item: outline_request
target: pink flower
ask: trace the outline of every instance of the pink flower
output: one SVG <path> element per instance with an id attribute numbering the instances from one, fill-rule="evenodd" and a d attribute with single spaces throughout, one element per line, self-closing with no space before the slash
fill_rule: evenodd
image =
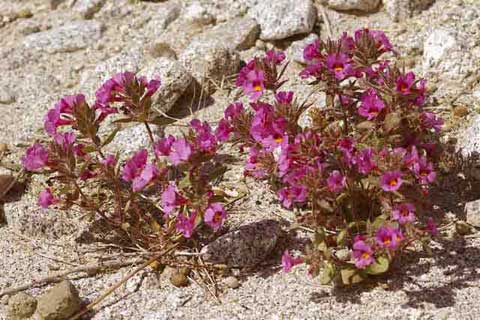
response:
<path id="1" fill-rule="evenodd" d="M 401 186 L 403 183 L 402 177 L 402 173 L 399 171 L 390 171 L 385 173 L 384 173 L 380 180 L 380 185 L 383 190 L 387 192 L 394 191 L 398 190 Z"/>
<path id="2" fill-rule="evenodd" d="M 123 180 L 128 182 L 131 181 L 141 174 L 142 171 L 145 166 L 147 161 L 148 153 L 146 149 L 141 149 L 129 160 L 128 160 L 123 169 L 123 173 L 122 176 Z"/>
<path id="3" fill-rule="evenodd" d="M 285 208 L 290 208 L 294 202 L 296 203 L 300 203 L 305 202 L 305 201 L 307 197 L 307 190 L 305 186 L 301 185 L 295 185 L 293 186 L 285 187 L 281 189 L 278 191 L 278 195 L 282 204 Z"/>
<path id="4" fill-rule="evenodd" d="M 413 85 L 415 81 L 415 74 L 412 72 L 408 72 L 407 74 L 398 76 L 396 82 L 396 86 L 397 92 L 398 92 L 403 95 L 409 95 L 411 94 Z"/>
<path id="5" fill-rule="evenodd" d="M 252 104 L 256 111 L 255 116 L 253 117 L 250 129 L 250 133 L 255 140 L 261 143 L 264 148 L 268 151 L 272 151 L 283 143 L 286 143 L 286 133 L 285 129 L 287 120 L 282 117 L 276 118 L 271 105 L 267 104 Z"/>
<path id="6" fill-rule="evenodd" d="M 416 146 L 412 146 L 411 149 L 410 153 L 406 153 L 403 159 L 404 163 L 408 168 L 413 169 L 413 166 L 420 160 Z"/>
<path id="7" fill-rule="evenodd" d="M 290 105 L 292 102 L 294 94 L 294 92 L 290 91 L 286 92 L 282 91 L 283 92 L 278 92 L 275 97 L 276 97 L 277 103 L 284 105 Z"/>
<path id="8" fill-rule="evenodd" d="M 227 119 L 221 119 L 215 131 L 215 136 L 218 141 L 223 142 L 229 141 L 228 140 L 230 135 L 233 130 L 229 123 Z"/>
<path id="9" fill-rule="evenodd" d="M 189 218 L 184 216 L 184 214 L 180 214 L 177 216 L 176 229 L 178 232 L 182 233 L 185 238 L 191 238 L 192 235 L 195 227 L 195 223 L 197 214 L 194 210 Z"/>
<path id="10" fill-rule="evenodd" d="M 364 269 L 369 265 L 374 264 L 375 260 L 373 256 L 373 251 L 371 247 L 367 244 L 365 243 L 363 238 L 361 237 L 356 237 L 355 242 L 353 245 L 353 250 L 352 254 L 355 261 L 355 266 L 360 269 Z"/>
<path id="11" fill-rule="evenodd" d="M 440 132 L 444 123 L 443 119 L 440 118 L 433 113 L 429 112 L 423 112 L 421 115 L 422 125 L 424 128 L 429 129 L 434 129 L 435 132 L 438 133 Z"/>
<path id="12" fill-rule="evenodd" d="M 245 94 L 250 96 L 250 100 L 256 100 L 263 94 L 265 87 L 264 80 L 265 82 L 265 75 L 263 70 L 257 67 L 256 60 L 251 60 L 246 66 L 241 69 L 238 77 L 236 82 L 237 86 L 242 87 Z"/>
<path id="13" fill-rule="evenodd" d="M 188 161 L 192 153 L 192 148 L 190 144 L 184 139 L 178 139 L 172 143 L 171 147 L 171 151 L 169 155 L 169 159 L 172 163 L 172 164 L 176 166 L 186 161 Z"/>
<path id="14" fill-rule="evenodd" d="M 196 133 L 195 146 L 199 149 L 206 152 L 215 152 L 217 145 L 217 140 L 210 126 L 206 121 L 202 123 L 199 119 L 194 119 L 189 123 Z"/>
<path id="15" fill-rule="evenodd" d="M 403 203 L 398 205 L 394 208 L 394 209 L 392 213 L 393 219 L 397 220 L 401 225 L 408 223 L 414 222 L 416 219 L 416 210 L 415 206 L 411 203 Z"/>
<path id="16" fill-rule="evenodd" d="M 377 30 L 370 30 L 366 28 L 362 29 L 356 30 L 354 35 L 356 40 L 354 41 L 359 42 L 363 36 L 367 36 L 371 38 L 375 43 L 377 49 L 380 53 L 391 52 L 396 53 L 392 45 L 389 40 L 384 33 L 384 32 Z"/>
<path id="17" fill-rule="evenodd" d="M 321 76 L 321 72 L 323 68 L 322 65 L 323 64 L 319 62 L 317 63 L 313 63 L 306 66 L 304 70 L 302 70 L 300 74 L 301 78 L 305 79 L 306 78 L 313 77 L 320 78 Z"/>
<path id="18" fill-rule="evenodd" d="M 52 205 L 53 205 L 59 202 L 59 199 L 55 198 L 52 193 L 50 188 L 48 188 L 40 192 L 38 200 L 38 205 L 45 209 Z"/>
<path id="19" fill-rule="evenodd" d="M 321 40 L 317 39 L 312 43 L 308 44 L 304 49 L 303 53 L 303 57 L 305 61 L 313 61 L 318 60 L 323 57 L 322 56 L 320 48 L 320 41 Z"/>
<path id="20" fill-rule="evenodd" d="M 222 226 L 224 221 L 226 217 L 226 212 L 222 204 L 220 203 L 211 203 L 205 212 L 204 219 L 205 223 L 209 225 L 214 231 L 216 231 Z"/>
<path id="21" fill-rule="evenodd" d="M 354 162 L 357 166 L 359 172 L 365 175 L 370 173 L 375 167 L 376 169 L 376 163 L 373 161 L 374 149 L 369 147 L 361 150 L 354 158 Z"/>
<path id="22" fill-rule="evenodd" d="M 436 236 L 438 233 L 438 229 L 436 224 L 433 218 L 429 217 L 427 221 L 427 230 L 432 236 Z"/>
<path id="23" fill-rule="evenodd" d="M 433 169 L 433 165 L 432 163 L 427 161 L 428 160 L 424 157 L 423 156 L 420 160 L 413 165 L 413 172 L 415 173 L 416 177 L 421 185 L 429 184 L 435 181 L 436 177 L 436 173 Z"/>
<path id="24" fill-rule="evenodd" d="M 403 241 L 404 237 L 400 229 L 389 227 L 382 227 L 377 230 L 375 239 L 377 244 L 382 248 L 385 248 L 392 251 L 396 250 L 401 243 Z"/>
<path id="25" fill-rule="evenodd" d="M 287 273 L 296 265 L 303 263 L 303 259 L 301 258 L 293 258 L 288 251 L 286 249 L 282 256 L 282 267 L 284 272 Z"/>
<path id="26" fill-rule="evenodd" d="M 259 151 L 259 149 L 255 147 L 251 147 L 249 150 L 249 153 L 245 167 L 246 172 L 256 178 L 260 179 L 266 177 L 267 173 L 266 169 L 264 168 L 259 160 L 259 158 L 264 156 L 264 153 Z"/>
<path id="27" fill-rule="evenodd" d="M 114 167 L 116 165 L 117 161 L 117 160 L 114 155 L 110 155 L 112 154 L 108 155 L 100 162 L 105 166 L 108 167 Z"/>
<path id="28" fill-rule="evenodd" d="M 67 151 L 74 144 L 76 140 L 76 135 L 72 132 L 67 132 L 63 133 L 58 133 L 54 135 L 54 139 L 55 143 L 62 147 L 64 151 Z"/>
<path id="29" fill-rule="evenodd" d="M 370 88 L 366 93 L 362 95 L 360 108 L 358 109 L 358 113 L 369 120 L 376 118 L 381 111 L 381 110 L 385 108 L 385 104 L 384 103 L 377 94 L 374 89 Z"/>
<path id="30" fill-rule="evenodd" d="M 346 183 L 346 177 L 341 174 L 338 170 L 333 170 L 335 171 L 332 171 L 327 179 L 327 183 L 328 187 L 329 190 L 334 193 L 338 193 L 342 191 L 345 187 Z"/>
<path id="31" fill-rule="evenodd" d="M 73 111 L 81 105 L 86 103 L 84 95 L 79 94 L 77 95 L 72 95 L 63 97 L 55 106 L 53 109 L 50 109 L 44 119 L 44 126 L 45 130 L 48 134 L 52 136 L 57 133 L 57 128 L 61 126 L 68 125 L 72 124 L 74 122 L 72 118 L 68 117 L 65 117 L 65 115 L 70 115 L 75 112 Z M 62 119 L 62 114 L 64 116 Z"/>
<path id="32" fill-rule="evenodd" d="M 238 118 L 244 111 L 243 104 L 239 102 L 237 102 L 232 104 L 231 104 L 225 109 L 224 114 L 226 119 L 229 120 L 234 120 Z"/>
<path id="33" fill-rule="evenodd" d="M 147 90 L 146 94 L 144 95 L 148 96 L 152 96 L 159 88 L 161 84 L 161 81 L 158 79 L 153 79 L 149 81 L 146 86 Z"/>
<path id="34" fill-rule="evenodd" d="M 162 192 L 161 197 L 161 205 L 165 215 L 169 215 L 178 207 L 186 203 L 186 199 L 181 196 L 178 192 L 176 186 L 173 184 L 169 184 L 167 188 Z"/>
<path id="35" fill-rule="evenodd" d="M 40 144 L 36 143 L 27 149 L 25 156 L 22 157 L 21 160 L 24 167 L 27 171 L 37 171 L 41 169 L 46 166 L 49 158 L 49 154 L 47 150 Z"/>
<path id="36" fill-rule="evenodd" d="M 140 174 L 133 179 L 132 188 L 133 191 L 136 192 L 143 190 L 146 186 L 158 176 L 158 170 L 155 164 L 151 163 L 153 164 L 147 164 L 143 169 Z"/>
<path id="37" fill-rule="evenodd" d="M 285 57 L 285 53 L 282 51 L 276 51 L 272 49 L 267 51 L 266 50 L 266 55 L 264 59 L 265 62 L 277 65 L 282 63 L 284 61 Z"/>
<path id="38" fill-rule="evenodd" d="M 154 147 L 154 151 L 157 156 L 166 156 L 170 155 L 172 145 L 175 140 L 175 139 L 172 135 L 168 135 L 170 136 L 161 139 L 155 143 Z"/>
<path id="39" fill-rule="evenodd" d="M 350 76 L 352 72 L 352 66 L 349 59 L 347 55 L 342 53 L 332 53 L 327 56 L 326 61 L 326 65 L 329 70 L 334 73 L 336 80 L 342 80 Z"/>

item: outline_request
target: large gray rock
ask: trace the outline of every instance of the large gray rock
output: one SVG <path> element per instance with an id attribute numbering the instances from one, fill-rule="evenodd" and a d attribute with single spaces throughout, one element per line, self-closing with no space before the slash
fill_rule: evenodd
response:
<path id="1" fill-rule="evenodd" d="M 474 60 L 468 43 L 467 36 L 452 28 L 437 28 L 432 31 L 424 43 L 423 58 L 423 71 L 426 73 L 432 73 L 438 75 L 439 79 L 450 80 L 461 80 L 467 75 L 476 70 Z"/>
<path id="2" fill-rule="evenodd" d="M 190 44 L 193 38 L 204 30 L 204 26 L 200 24 L 194 23 L 183 17 L 179 17 L 179 18 L 172 22 L 161 34 L 161 35 L 152 42 L 152 46 L 158 46 L 167 47 L 174 52 L 178 57 L 184 49 Z"/>
<path id="3" fill-rule="evenodd" d="M 336 10 L 343 11 L 349 11 L 354 10 L 366 12 L 371 12 L 377 9 L 381 1 L 379 0 L 324 0 L 323 2 L 329 7 Z"/>
<path id="4" fill-rule="evenodd" d="M 98 42 L 102 35 L 102 26 L 99 22 L 93 21 L 76 21 L 64 26 L 50 30 L 32 34 L 26 37 L 23 42 L 23 45 L 26 50 L 45 52 L 49 53 L 64 52 L 71 52 L 83 49 Z"/>
<path id="5" fill-rule="evenodd" d="M 260 38 L 264 40 L 277 40 L 286 38 L 297 34 L 308 33 L 312 30 L 316 20 L 316 10 L 311 0 L 298 0 L 294 1 L 288 0 L 265 0 L 260 2 L 249 11 L 250 16 L 260 24 L 261 30 Z"/>
<path id="6" fill-rule="evenodd" d="M 152 61 L 139 72 L 140 75 L 145 76 L 149 79 L 159 77 L 161 81 L 161 85 L 159 89 L 153 97 L 154 108 L 155 108 L 164 112 L 168 112 L 175 103 L 182 95 L 192 82 L 193 78 L 191 74 L 177 61 L 165 58 L 159 58 Z"/>
<path id="7" fill-rule="evenodd" d="M 104 81 L 110 78 L 114 75 L 120 72 L 129 71 L 135 73 L 139 71 L 141 62 L 142 62 L 144 55 L 142 50 L 138 47 L 134 47 L 115 55 L 101 63 L 96 66 L 95 72 L 101 81 Z"/>
<path id="8" fill-rule="evenodd" d="M 21 292 L 9 298 L 8 303 L 8 313 L 9 319 L 14 320 L 27 319 L 31 317 L 34 313 L 36 309 L 37 305 L 37 300 L 33 297 L 25 293 Z"/>
<path id="9" fill-rule="evenodd" d="M 244 50 L 254 46 L 260 32 L 260 28 L 258 24 L 255 20 L 248 17 L 239 17 L 227 21 L 212 28 L 207 30 L 195 37 L 195 40 L 200 41 L 204 41 L 215 42 L 226 46 L 231 49 Z"/>
<path id="10" fill-rule="evenodd" d="M 64 320 L 69 318 L 80 310 L 81 302 L 77 290 L 70 281 L 64 280 L 52 288 L 38 299 L 38 304 L 37 311 L 41 319 L 46 320 Z"/>
<path id="11" fill-rule="evenodd" d="M 476 153 L 480 154 L 480 115 L 477 115 L 472 118 L 471 122 L 464 131 L 460 133 L 457 145 L 457 149 L 461 151 L 462 155 L 466 157 L 472 154 L 472 153 Z"/>
<path id="12" fill-rule="evenodd" d="M 98 12 L 102 7 L 105 4 L 106 0 L 77 0 L 75 3 L 73 10 L 76 12 L 82 17 L 86 19 L 90 19 L 93 18 L 94 14 Z"/>
<path id="13" fill-rule="evenodd" d="M 238 266 L 242 267 L 249 266 L 253 266 L 265 260 L 275 247 L 278 238 L 281 232 L 281 228 L 279 222 L 274 220 L 265 220 L 242 226 L 237 230 L 228 233 L 218 238 L 214 241 L 202 248 L 201 252 L 206 261 L 214 263 L 226 264 L 230 266 Z"/>
<path id="14" fill-rule="evenodd" d="M 208 92 L 214 87 L 213 83 L 220 83 L 224 77 L 230 76 L 234 74 L 238 71 L 240 64 L 240 59 L 238 54 L 233 50 L 229 49 L 226 45 L 215 42 L 216 41 L 208 42 L 198 40 L 200 41 L 193 41 L 182 53 L 179 60 L 192 75 L 199 84 L 203 84 Z"/>
<path id="15" fill-rule="evenodd" d="M 415 14 L 417 14 L 426 9 L 433 3 L 436 1 L 434 0 L 383 0 L 384 5 L 387 12 L 393 21 L 401 21 L 411 17 Z"/>

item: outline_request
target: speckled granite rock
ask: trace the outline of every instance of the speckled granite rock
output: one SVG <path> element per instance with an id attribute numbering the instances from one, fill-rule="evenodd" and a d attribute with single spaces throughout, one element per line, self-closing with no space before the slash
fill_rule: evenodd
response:
<path id="1" fill-rule="evenodd" d="M 214 263 L 220 263 L 232 266 L 253 266 L 263 261 L 271 252 L 275 246 L 278 238 L 281 232 L 281 228 L 279 222 L 272 220 L 265 220 L 242 226 L 238 229 L 228 233 L 218 238 L 203 248 L 201 252 L 204 254 L 205 260 Z"/>
<path id="2" fill-rule="evenodd" d="M 61 320 L 68 319 L 80 310 L 81 302 L 77 290 L 70 281 L 64 280 L 52 288 L 38 299 L 38 304 L 37 311 L 41 319 L 46 320 Z"/>
<path id="3" fill-rule="evenodd" d="M 95 44 L 102 37 L 102 27 L 101 23 L 94 21 L 77 21 L 58 28 L 29 35 L 24 39 L 23 44 L 25 50 L 37 51 L 50 53 L 65 52 L 71 52 L 86 48 L 87 46 Z"/>
<path id="4" fill-rule="evenodd" d="M 21 292 L 9 298 L 8 303 L 8 315 L 10 320 L 16 320 L 27 319 L 34 314 L 37 306 L 37 300 L 33 297 L 28 294 Z"/>
<path id="5" fill-rule="evenodd" d="M 400 21 L 411 17 L 415 14 L 420 12 L 428 8 L 431 4 L 435 2 L 435 0 L 383 0 L 384 5 L 387 12 L 393 21 Z"/>
<path id="6" fill-rule="evenodd" d="M 379 0 L 324 0 L 323 2 L 329 7 L 336 10 L 345 11 L 356 10 L 366 12 L 371 12 L 375 10 L 379 5 L 381 1 Z"/>
<path id="7" fill-rule="evenodd" d="M 149 21 L 145 27 L 145 34 L 149 37 L 154 39 L 160 37 L 167 27 L 180 16 L 181 8 L 177 2 L 170 1 L 165 3 L 153 4 L 146 9 L 152 13 Z"/>
<path id="8" fill-rule="evenodd" d="M 148 63 L 139 73 L 140 75 L 145 76 L 149 79 L 159 77 L 161 81 L 161 85 L 159 89 L 152 98 L 153 98 L 154 107 L 164 112 L 168 112 L 173 105 L 181 96 L 192 82 L 193 78 L 191 74 L 177 61 L 165 58 L 158 58 Z"/>
<path id="9" fill-rule="evenodd" d="M 311 0 L 298 0 L 294 1 L 288 0 L 266 0 L 260 2 L 249 11 L 249 15 L 259 23 L 261 28 L 260 38 L 264 40 L 277 40 L 286 38 L 297 34 L 308 33 L 312 30 L 316 19 L 316 10 Z"/>

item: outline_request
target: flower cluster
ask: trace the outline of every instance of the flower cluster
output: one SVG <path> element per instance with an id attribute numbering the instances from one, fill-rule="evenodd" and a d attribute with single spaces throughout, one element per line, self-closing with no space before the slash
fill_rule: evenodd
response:
<path id="1" fill-rule="evenodd" d="M 52 183 L 40 193 L 38 202 L 41 207 L 57 206 L 64 209 L 77 206 L 98 215 L 108 223 L 119 229 L 146 249 L 164 244 L 167 239 L 190 238 L 204 225 L 209 226 L 204 230 L 218 231 L 223 225 L 227 215 L 222 196 L 215 193 L 211 181 L 217 178 L 208 168 L 222 165 L 216 161 L 219 142 L 225 140 L 225 133 L 220 130 L 213 131 L 209 124 L 195 119 L 191 121 L 189 131 L 181 137 L 168 136 L 154 141 L 151 126 L 165 121 L 152 113 L 152 96 L 160 87 L 160 80 L 148 80 L 126 71 L 116 75 L 104 83 L 97 92 L 95 101 L 91 106 L 81 94 L 62 98 L 45 116 L 44 127 L 51 140 L 48 146 L 36 143 L 29 148 L 21 161 L 27 171 L 48 174 Z M 108 153 L 107 145 L 112 141 L 118 129 L 113 130 L 108 136 L 102 138 L 100 128 L 108 117 L 113 117 L 111 123 L 135 122 L 143 124 L 151 139 L 151 146 L 138 151 L 126 160 L 119 154 Z"/>
<path id="2" fill-rule="evenodd" d="M 435 223 L 428 216 L 430 209 L 428 199 L 429 191 L 436 178 L 435 168 L 441 152 L 438 137 L 443 122 L 440 118 L 424 109 L 428 97 L 425 80 L 416 78 L 415 73 L 403 71 L 383 56 L 397 54 L 384 32 L 365 29 L 360 29 L 351 37 L 345 34 L 338 40 L 316 41 L 305 48 L 304 55 L 307 64 L 300 76 L 318 86 L 325 95 L 325 102 L 313 101 L 309 104 L 298 104 L 293 91 L 281 91 L 283 70 L 276 70 L 286 65 L 284 53 L 269 51 L 265 57 L 252 59 L 240 72 L 237 83 L 250 98 L 250 109 L 237 102 L 228 107 L 220 124 L 223 140 L 230 139 L 248 151 L 245 174 L 258 179 L 267 179 L 285 208 L 297 208 L 299 222 L 315 230 L 315 237 L 303 258 L 292 258 L 287 251 L 282 259 L 285 271 L 301 261 L 308 263 L 312 274 L 319 274 L 323 269 L 322 281 L 327 282 L 341 278 L 346 285 L 370 275 L 385 272 L 393 258 L 414 241 L 426 241 L 436 233 Z M 299 117 L 306 111 L 311 119 L 311 125 L 306 127 L 299 126 Z M 347 250 L 347 256 L 338 253 Z"/>

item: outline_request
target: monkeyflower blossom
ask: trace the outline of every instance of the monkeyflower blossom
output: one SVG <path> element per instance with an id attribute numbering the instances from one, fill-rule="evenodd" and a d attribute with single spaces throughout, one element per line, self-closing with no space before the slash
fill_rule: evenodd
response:
<path id="1" fill-rule="evenodd" d="M 402 173 L 401 172 L 397 170 L 398 171 L 391 171 L 384 173 L 380 180 L 380 185 L 383 190 L 387 192 L 394 191 L 398 190 L 401 186 L 403 183 L 402 177 Z"/>
<path id="2" fill-rule="evenodd" d="M 202 123 L 199 119 L 195 119 L 190 122 L 190 126 L 195 130 L 196 134 L 195 145 L 201 150 L 207 152 L 211 152 L 216 150 L 217 144 L 217 139 L 212 130 L 210 126 L 206 121 Z"/>
<path id="3" fill-rule="evenodd" d="M 153 180 L 158 176 L 158 171 L 157 167 L 153 163 L 147 165 L 147 160 L 148 154 L 146 149 L 142 149 L 135 154 L 130 160 L 128 160 L 124 167 L 122 176 L 123 180 L 128 182 L 132 180 L 132 190 L 135 192 L 142 190 Z"/>
<path id="4" fill-rule="evenodd" d="M 285 251 L 282 256 L 282 268 L 285 273 L 286 273 L 290 272 L 292 268 L 296 265 L 301 264 L 303 261 L 304 260 L 298 257 L 296 258 L 292 257 L 288 250 L 285 250 Z"/>
<path id="5" fill-rule="evenodd" d="M 429 129 L 433 129 L 436 133 L 440 132 L 444 123 L 443 119 L 439 118 L 438 116 L 433 113 L 429 112 L 424 112 L 421 114 L 422 126 L 425 128 Z"/>
<path id="6" fill-rule="evenodd" d="M 40 144 L 36 143 L 27 149 L 26 153 L 21 159 L 22 163 L 24 167 L 27 171 L 38 171 L 46 166 L 49 158 L 49 154 L 47 150 Z"/>
<path id="7" fill-rule="evenodd" d="M 172 183 L 167 186 L 167 188 L 162 192 L 161 197 L 161 206 L 166 216 L 170 215 L 176 208 L 186 203 L 186 199 L 179 194 L 175 185 L 175 184 Z"/>
<path id="8" fill-rule="evenodd" d="M 392 213 L 393 219 L 398 221 L 401 225 L 408 223 L 414 222 L 416 219 L 416 214 L 415 216 L 416 210 L 415 206 L 411 203 L 403 203 L 398 205 L 394 208 L 394 209 Z"/>
<path id="9" fill-rule="evenodd" d="M 352 255 L 355 261 L 355 266 L 360 269 L 364 269 L 369 265 L 374 264 L 375 260 L 373 256 L 373 252 L 372 247 L 365 243 L 365 242 L 361 237 L 357 237 L 353 245 L 353 250 Z"/>
<path id="10" fill-rule="evenodd" d="M 396 80 L 396 91 L 403 95 L 410 95 L 412 92 L 413 85 L 415 81 L 415 74 L 412 72 L 408 72 L 407 74 L 398 76 Z"/>
<path id="11" fill-rule="evenodd" d="M 244 111 L 244 108 L 242 103 L 238 102 L 230 104 L 224 111 L 225 119 L 226 119 L 230 121 L 237 119 Z"/>
<path id="12" fill-rule="evenodd" d="M 327 185 L 329 190 L 334 193 L 338 193 L 342 191 L 345 187 L 346 183 L 346 177 L 341 174 L 338 170 L 333 170 L 335 171 L 332 171 L 327 179 Z"/>
<path id="13" fill-rule="evenodd" d="M 413 172 L 415 173 L 416 177 L 421 185 L 429 184 L 435 181 L 436 177 L 436 173 L 433 169 L 433 165 L 432 163 L 427 161 L 428 160 L 424 157 L 423 156 L 420 160 L 413 165 Z"/>
<path id="14" fill-rule="evenodd" d="M 191 238 L 192 235 L 195 227 L 195 223 L 197 214 L 196 211 L 193 211 L 190 217 L 186 217 L 184 214 L 180 214 L 177 216 L 176 229 L 178 232 L 182 233 L 185 238 Z"/>
<path id="15" fill-rule="evenodd" d="M 327 56 L 326 61 L 326 65 L 329 70 L 334 73 L 336 79 L 340 81 L 350 76 L 352 72 L 352 66 L 349 59 L 347 55 L 342 53 L 332 53 Z"/>
<path id="16" fill-rule="evenodd" d="M 395 228 L 391 227 L 380 227 L 377 231 L 375 238 L 376 242 L 381 248 L 385 248 L 392 251 L 396 250 L 401 243 L 404 237 L 400 229 Z"/>
<path id="17" fill-rule="evenodd" d="M 282 63 L 285 59 L 285 53 L 282 51 L 276 51 L 272 49 L 267 51 L 266 51 L 264 60 L 265 62 L 277 65 Z"/>
<path id="18" fill-rule="evenodd" d="M 222 204 L 220 203 L 211 203 L 205 212 L 204 219 L 205 223 L 209 225 L 214 231 L 216 231 L 222 226 L 227 214 Z"/>
<path id="19" fill-rule="evenodd" d="M 369 120 L 376 118 L 381 111 L 386 107 L 384 103 L 377 94 L 374 89 L 370 88 L 366 93 L 362 95 L 361 104 L 358 110 L 358 113 Z"/>
<path id="20" fill-rule="evenodd" d="M 354 158 L 354 162 L 357 166 L 359 172 L 365 175 L 370 173 L 375 167 L 376 169 L 376 163 L 373 161 L 374 149 L 370 147 L 367 147 L 358 152 Z"/>
<path id="21" fill-rule="evenodd" d="M 294 202 L 297 203 L 301 203 L 305 201 L 307 196 L 307 190 L 305 186 L 301 185 L 293 185 L 295 186 L 285 187 L 283 188 L 278 191 L 278 195 L 282 204 L 285 208 L 290 208 Z"/>
<path id="22" fill-rule="evenodd" d="M 53 205 L 59 202 L 59 199 L 55 198 L 53 194 L 52 193 L 50 188 L 48 188 L 40 192 L 38 200 L 38 205 L 43 208 L 45 209 L 52 205 Z"/>
<path id="23" fill-rule="evenodd" d="M 293 100 L 294 92 L 290 91 L 286 92 L 282 91 L 283 92 L 278 92 L 275 97 L 276 97 L 277 104 L 278 103 L 284 105 L 289 105 L 291 104 Z"/>
<path id="24" fill-rule="evenodd" d="M 238 78 L 236 83 L 238 87 L 242 87 L 243 90 L 246 95 L 250 95 L 250 100 L 257 100 L 263 93 L 265 89 L 265 75 L 264 70 L 260 69 L 257 65 L 257 60 L 253 59 L 245 66 L 240 70 Z"/>
<path id="25" fill-rule="evenodd" d="M 186 161 L 188 161 L 192 153 L 192 148 L 190 144 L 184 139 L 176 139 L 171 145 L 171 149 L 168 157 L 172 164 L 176 166 Z"/>
<path id="26" fill-rule="evenodd" d="M 108 155 L 104 158 L 106 159 L 101 160 L 101 163 L 106 167 L 115 167 L 117 160 L 115 156 L 111 154 Z"/>

